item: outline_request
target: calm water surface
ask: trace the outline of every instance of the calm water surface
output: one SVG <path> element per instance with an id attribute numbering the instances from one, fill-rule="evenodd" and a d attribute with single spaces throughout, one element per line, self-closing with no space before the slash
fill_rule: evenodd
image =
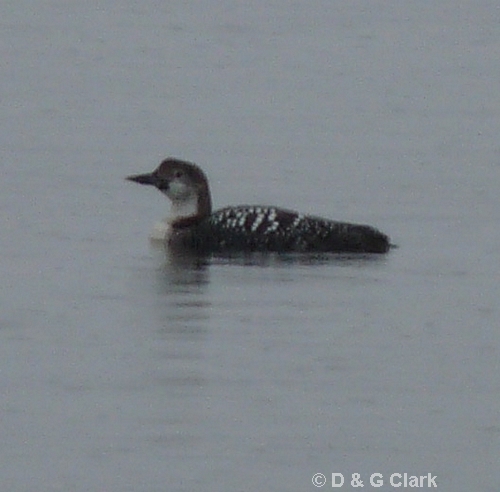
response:
<path id="1" fill-rule="evenodd" d="M 315 473 L 343 473 L 349 490 L 352 473 L 359 473 L 367 490 L 371 473 L 383 473 L 385 485 L 376 490 L 390 491 L 389 474 L 437 475 L 438 491 L 498 491 L 500 443 L 499 227 L 500 122 L 499 6 L 485 0 L 457 7 L 455 2 L 332 3 L 319 0 L 302 4 L 278 0 L 254 3 L 143 3 L 17 2 L 3 9 L 0 34 L 3 48 L 0 209 L 1 284 L 0 339 L 1 431 L 0 484 L 7 491 L 258 491 L 317 490 L 310 481 Z M 190 262 L 171 259 L 146 240 L 154 222 L 166 214 L 163 196 L 123 181 L 124 175 L 152 170 L 166 154 L 197 161 L 210 175 L 215 205 L 256 203 L 280 205 L 334 218 L 372 224 L 389 233 L 399 248 L 382 257 L 280 257 Z"/>

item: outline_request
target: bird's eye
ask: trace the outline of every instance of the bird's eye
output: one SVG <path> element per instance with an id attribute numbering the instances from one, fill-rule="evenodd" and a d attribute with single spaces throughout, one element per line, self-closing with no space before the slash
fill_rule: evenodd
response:
<path id="1" fill-rule="evenodd" d="M 182 171 L 175 171 L 174 176 L 176 178 L 181 178 L 183 175 Z"/>

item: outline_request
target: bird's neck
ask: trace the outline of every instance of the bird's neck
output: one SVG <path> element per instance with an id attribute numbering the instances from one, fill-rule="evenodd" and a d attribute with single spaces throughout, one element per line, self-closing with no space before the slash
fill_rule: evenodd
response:
<path id="1" fill-rule="evenodd" d="M 170 221 L 173 227 L 178 228 L 188 227 L 197 223 L 210 215 L 212 211 L 211 199 L 208 185 L 206 185 L 196 194 L 182 200 L 172 200 L 171 217 Z"/>

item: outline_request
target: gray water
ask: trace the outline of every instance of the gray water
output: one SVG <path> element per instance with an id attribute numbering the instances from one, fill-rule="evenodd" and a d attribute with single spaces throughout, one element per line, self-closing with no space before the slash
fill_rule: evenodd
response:
<path id="1" fill-rule="evenodd" d="M 390 474 L 435 475 L 439 491 L 497 491 L 500 483 L 499 285 L 500 155 L 500 9 L 496 2 L 376 2 L 288 1 L 226 2 L 21 2 L 3 2 L 0 32 L 2 50 L 0 154 L 1 287 L 0 340 L 1 426 L 0 477 L 2 491 L 268 491 L 315 490 L 312 475 L 323 473 L 331 490 L 331 473 L 342 473 L 349 491 L 352 473 L 358 473 L 368 491 L 370 474 L 381 473 L 388 491 Z M 373 224 L 389 234 L 399 248 L 380 258 L 275 258 L 240 261 L 214 260 L 198 264 L 173 262 L 147 242 L 153 223 L 165 215 L 166 201 L 158 192 L 123 181 L 127 174 L 152 170 L 167 154 L 198 162 L 210 177 L 215 205 L 250 203 L 279 205 L 336 219 Z"/>

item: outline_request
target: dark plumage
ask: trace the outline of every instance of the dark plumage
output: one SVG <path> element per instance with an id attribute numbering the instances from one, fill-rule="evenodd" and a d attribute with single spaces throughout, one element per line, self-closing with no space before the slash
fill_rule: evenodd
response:
<path id="1" fill-rule="evenodd" d="M 202 170 L 194 164 L 176 159 L 170 158 L 163 161 L 156 170 L 148 174 L 129 176 L 127 179 L 143 184 L 154 185 L 169 197 L 172 202 L 174 215 L 170 223 L 171 228 L 165 239 L 173 249 L 187 250 L 204 253 L 273 252 L 322 252 L 386 253 L 391 247 L 388 236 L 370 226 L 339 222 L 313 216 L 303 215 L 293 211 L 275 207 L 257 206 L 242 206 L 228 207 L 212 212 L 208 181 Z"/>

